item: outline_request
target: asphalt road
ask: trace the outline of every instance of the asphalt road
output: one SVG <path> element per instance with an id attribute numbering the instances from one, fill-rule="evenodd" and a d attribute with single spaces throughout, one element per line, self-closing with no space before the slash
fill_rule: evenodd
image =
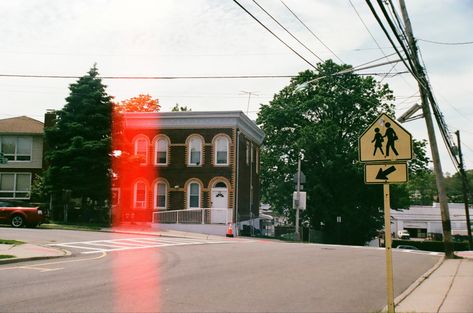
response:
<path id="1" fill-rule="evenodd" d="M 165 245 L 157 238 L 133 235 L 94 232 L 30 229 L 17 230 L 1 227 L 0 238 L 24 240 L 39 244 L 61 244 L 75 242 L 71 249 L 73 256 L 59 259 L 0 265 L 0 312 L 247 312 L 376 312 L 386 304 L 385 260 L 384 250 L 373 248 L 297 244 L 263 240 L 226 240 L 222 238 L 222 242 L 189 241 L 177 238 L 165 240 Z M 438 261 L 439 257 L 423 253 L 394 252 L 395 295 L 399 294 Z M 106 244 L 108 249 L 115 249 L 117 245 L 134 247 L 141 242 L 149 247 L 130 250 L 104 251 Z"/>

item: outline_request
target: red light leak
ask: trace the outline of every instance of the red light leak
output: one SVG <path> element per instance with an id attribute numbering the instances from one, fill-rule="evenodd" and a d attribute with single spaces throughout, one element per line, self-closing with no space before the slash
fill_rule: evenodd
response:
<path id="1" fill-rule="evenodd" d="M 113 112 L 112 137 L 112 170 L 114 174 L 112 180 L 112 229 L 120 231 L 151 231 L 152 214 L 154 205 L 153 197 L 154 193 L 154 184 L 158 175 L 158 171 L 154 164 L 152 143 L 148 144 L 146 165 L 139 165 L 144 162 L 135 156 L 133 138 L 140 133 L 124 128 L 123 118 L 120 113 Z M 159 248 L 144 248 L 111 253 L 113 267 L 112 272 L 114 284 L 114 312 L 155 312 L 160 311 L 159 300 L 160 291 L 158 266 L 159 262 Z M 157 130 L 141 132 L 149 138 L 150 143 L 157 134 Z M 158 231 L 154 227 L 152 231 Z M 140 236 L 131 235 L 136 238 Z"/>

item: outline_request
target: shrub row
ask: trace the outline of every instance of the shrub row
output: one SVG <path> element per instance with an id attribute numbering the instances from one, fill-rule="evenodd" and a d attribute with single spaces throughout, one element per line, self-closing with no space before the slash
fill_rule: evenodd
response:
<path id="1" fill-rule="evenodd" d="M 417 247 L 420 250 L 438 252 L 444 252 L 445 250 L 443 241 L 421 241 L 401 240 L 393 240 L 392 247 L 395 248 L 400 245 L 408 245 Z M 468 242 L 453 242 L 455 252 L 456 251 L 465 251 L 469 250 L 469 246 Z"/>

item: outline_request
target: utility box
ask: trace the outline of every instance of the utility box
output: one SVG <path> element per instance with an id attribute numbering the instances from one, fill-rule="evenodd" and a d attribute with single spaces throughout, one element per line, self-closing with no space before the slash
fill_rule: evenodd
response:
<path id="1" fill-rule="evenodd" d="M 306 192 L 299 192 L 299 197 L 300 195 L 299 203 L 298 200 L 297 192 L 296 190 L 293 194 L 293 208 L 296 209 L 297 209 L 298 205 L 300 210 L 305 210 L 306 208 Z"/>

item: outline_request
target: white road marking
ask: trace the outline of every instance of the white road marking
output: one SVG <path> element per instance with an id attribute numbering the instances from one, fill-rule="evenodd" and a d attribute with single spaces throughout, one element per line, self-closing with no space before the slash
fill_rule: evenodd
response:
<path id="1" fill-rule="evenodd" d="M 187 238 L 167 237 L 139 237 L 137 238 L 129 238 L 106 240 L 96 240 L 90 241 L 70 242 L 49 244 L 48 246 L 51 246 L 84 250 L 89 250 L 81 252 L 83 254 L 89 254 L 131 250 L 155 248 L 175 246 L 194 245 L 216 244 L 237 242 L 236 241 L 222 240 L 211 240 Z"/>

